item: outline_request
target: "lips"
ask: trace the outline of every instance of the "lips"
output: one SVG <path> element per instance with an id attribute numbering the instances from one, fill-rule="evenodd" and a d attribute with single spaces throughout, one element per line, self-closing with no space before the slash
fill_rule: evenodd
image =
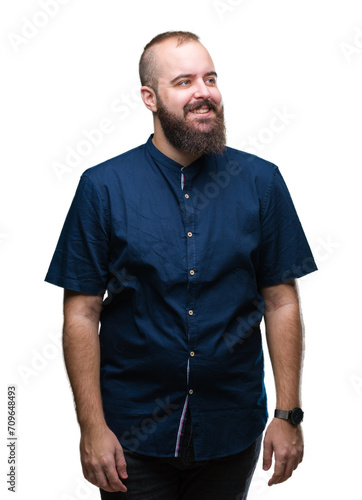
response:
<path id="1" fill-rule="evenodd" d="M 195 103 L 186 105 L 184 109 L 185 113 L 185 115 L 190 112 L 190 113 L 202 115 L 207 115 L 210 111 L 214 111 L 216 112 L 217 107 L 215 103 L 209 100 L 203 100 L 205 101 L 200 101 Z"/>
<path id="2" fill-rule="evenodd" d="M 192 113 L 201 114 L 205 114 L 209 112 L 210 110 L 210 108 L 206 107 L 201 107 L 203 108 L 198 108 L 191 111 Z"/>

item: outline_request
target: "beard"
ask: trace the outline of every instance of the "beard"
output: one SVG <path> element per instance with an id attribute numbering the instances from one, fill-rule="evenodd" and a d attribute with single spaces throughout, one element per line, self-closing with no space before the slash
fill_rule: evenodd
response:
<path id="1" fill-rule="evenodd" d="M 212 153 L 222 154 L 225 149 L 226 143 L 226 131 L 224 119 L 224 111 L 223 106 L 217 106 L 213 101 L 207 100 L 203 100 L 193 104 L 187 104 L 184 108 L 184 118 L 179 117 L 167 109 L 158 95 L 157 96 L 158 111 L 157 112 L 164 134 L 169 143 L 175 148 L 184 152 L 200 155 Z M 216 113 L 215 117 L 202 118 L 202 117 L 195 119 L 195 124 L 187 120 L 188 112 L 202 107 L 207 106 Z"/>

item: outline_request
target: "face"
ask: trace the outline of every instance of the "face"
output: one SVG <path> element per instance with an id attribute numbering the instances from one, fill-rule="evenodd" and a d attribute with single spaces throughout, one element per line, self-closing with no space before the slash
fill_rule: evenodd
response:
<path id="1" fill-rule="evenodd" d="M 190 40 L 177 48 L 175 38 L 163 42 L 156 47 L 158 85 L 157 94 L 157 116 L 161 124 L 165 136 L 171 145 L 180 150 L 198 154 L 213 152 L 221 153 L 225 147 L 225 128 L 221 93 L 217 86 L 217 77 L 211 57 L 202 44 Z"/>

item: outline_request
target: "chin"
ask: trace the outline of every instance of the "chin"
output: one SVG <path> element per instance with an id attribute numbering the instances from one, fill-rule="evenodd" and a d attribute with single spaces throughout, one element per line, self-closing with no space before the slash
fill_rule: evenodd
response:
<path id="1" fill-rule="evenodd" d="M 192 128 L 194 128 L 205 132 L 209 132 L 213 130 L 215 128 L 215 124 L 205 120 L 206 121 L 201 121 L 194 125 L 193 123 Z"/>

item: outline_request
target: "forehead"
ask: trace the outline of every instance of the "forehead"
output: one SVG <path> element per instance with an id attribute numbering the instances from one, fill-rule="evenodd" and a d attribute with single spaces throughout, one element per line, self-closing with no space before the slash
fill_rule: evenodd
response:
<path id="1" fill-rule="evenodd" d="M 211 71 L 215 71 L 213 62 L 206 48 L 200 43 L 196 41 L 189 41 L 185 42 L 181 45 L 177 46 L 177 39 L 168 39 L 156 46 L 155 51 L 156 60 L 159 83 L 164 83 L 169 82 L 181 74 L 204 74 Z"/>

